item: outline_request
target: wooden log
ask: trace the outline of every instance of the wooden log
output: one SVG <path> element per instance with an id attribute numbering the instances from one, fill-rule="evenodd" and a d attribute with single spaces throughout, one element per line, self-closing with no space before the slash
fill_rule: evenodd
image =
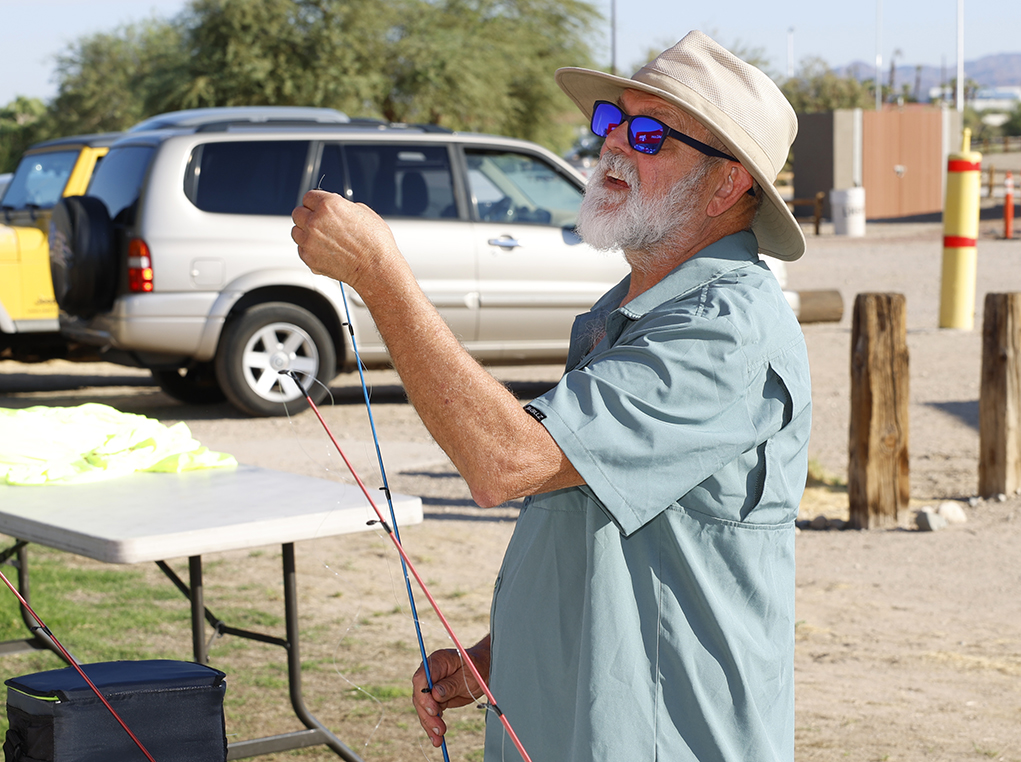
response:
<path id="1" fill-rule="evenodd" d="M 842 319 L 843 311 L 843 301 L 839 290 L 804 290 L 798 292 L 799 301 L 798 318 L 800 323 L 838 322 Z"/>
<path id="2" fill-rule="evenodd" d="M 999 294 L 988 293 L 984 302 L 982 366 L 979 407 L 980 448 L 979 455 L 979 494 L 986 497 L 1000 493 L 1013 494 L 1021 485 L 1021 347 L 1021 293 Z"/>
<path id="3" fill-rule="evenodd" d="M 895 526 L 899 511 L 907 509 L 910 496 L 908 441 L 909 370 L 906 337 L 906 300 L 902 294 L 859 294 L 855 301 L 852 326 L 851 375 L 851 408 L 849 442 L 848 488 L 851 526 L 860 529 Z"/>

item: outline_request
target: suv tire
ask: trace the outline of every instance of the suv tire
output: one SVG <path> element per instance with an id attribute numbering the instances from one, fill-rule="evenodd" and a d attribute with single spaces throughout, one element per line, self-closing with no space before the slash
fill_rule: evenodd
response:
<path id="1" fill-rule="evenodd" d="M 271 302 L 254 306 L 226 324 L 219 344 L 215 361 L 216 375 L 220 387 L 230 402 L 245 413 L 255 416 L 282 416 L 302 410 L 307 406 L 304 396 L 291 379 L 278 372 L 291 369 L 301 378 L 302 386 L 317 404 L 325 397 L 336 370 L 336 351 L 330 334 L 321 321 L 309 311 L 295 305 L 279 302 Z"/>
<path id="2" fill-rule="evenodd" d="M 226 398 L 217 381 L 213 363 L 207 362 L 183 368 L 161 369 L 154 369 L 150 372 L 164 393 L 180 402 L 199 405 L 223 402 Z"/>
<path id="3" fill-rule="evenodd" d="M 55 298 L 60 309 L 69 315 L 88 319 L 101 312 L 109 311 L 113 305 L 118 281 L 118 264 L 114 248 L 114 231 L 106 206 L 100 199 L 86 196 L 64 197 L 54 208 L 50 228 L 50 262 Z"/>

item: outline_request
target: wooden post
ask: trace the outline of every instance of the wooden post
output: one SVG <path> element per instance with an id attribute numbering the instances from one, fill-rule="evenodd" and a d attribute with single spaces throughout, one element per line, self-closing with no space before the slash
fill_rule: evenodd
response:
<path id="1" fill-rule="evenodd" d="M 984 298 L 983 345 L 979 413 L 980 435 L 979 470 L 979 493 L 983 496 L 1014 493 L 1021 485 L 1021 347 L 1021 293 L 997 294 L 990 293 Z"/>
<path id="2" fill-rule="evenodd" d="M 851 527 L 863 529 L 896 525 L 898 512 L 907 508 L 910 497 L 908 442 L 909 371 L 906 338 L 906 300 L 902 294 L 859 294 L 855 301 L 852 325 L 851 376 L 851 405 L 849 447 L 848 487 Z"/>
<path id="3" fill-rule="evenodd" d="M 798 314 L 799 322 L 803 323 L 830 322 L 838 322 L 842 319 L 844 307 L 842 297 L 839 290 L 804 290 L 798 292 L 798 301 L 799 307 Z"/>
<path id="4" fill-rule="evenodd" d="M 826 194 L 823 190 L 816 193 L 814 204 L 814 232 L 817 237 L 820 233 L 821 222 L 824 202 L 825 202 Z"/>

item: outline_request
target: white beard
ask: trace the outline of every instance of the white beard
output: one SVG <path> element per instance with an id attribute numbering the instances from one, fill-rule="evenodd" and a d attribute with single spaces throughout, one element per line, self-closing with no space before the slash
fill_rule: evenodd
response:
<path id="1" fill-rule="evenodd" d="M 699 217 L 705 214 L 704 193 L 698 192 L 710 168 L 708 162 L 703 162 L 675 184 L 667 194 L 653 198 L 642 189 L 636 167 L 621 154 L 606 151 L 591 174 L 578 216 L 577 231 L 585 242 L 600 250 L 622 249 L 626 260 L 637 271 L 652 272 L 674 256 L 697 236 Z M 622 179 L 630 186 L 622 206 L 617 199 L 620 195 L 604 187 L 603 181 L 609 171 Z"/>

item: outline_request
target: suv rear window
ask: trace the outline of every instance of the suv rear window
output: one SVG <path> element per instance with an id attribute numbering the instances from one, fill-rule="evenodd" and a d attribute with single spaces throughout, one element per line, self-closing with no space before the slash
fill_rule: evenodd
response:
<path id="1" fill-rule="evenodd" d="M 87 195 L 100 198 L 106 206 L 111 218 L 117 223 L 128 225 L 132 224 L 142 186 L 154 149 L 150 146 L 138 146 L 132 145 L 112 149 L 97 167 L 88 187 Z"/>
<path id="2" fill-rule="evenodd" d="M 68 151 L 58 151 L 27 156 L 21 160 L 12 179 L 3 196 L 3 207 L 13 209 L 36 208 L 49 208 L 55 205 L 59 200 L 80 152 L 76 149 Z"/>
<path id="3" fill-rule="evenodd" d="M 200 145 L 194 149 L 185 177 L 185 194 L 194 205 L 203 211 L 215 213 L 251 215 L 290 215 L 300 201 L 309 147 L 308 141 L 244 141 L 240 142 L 217 142 Z"/>

